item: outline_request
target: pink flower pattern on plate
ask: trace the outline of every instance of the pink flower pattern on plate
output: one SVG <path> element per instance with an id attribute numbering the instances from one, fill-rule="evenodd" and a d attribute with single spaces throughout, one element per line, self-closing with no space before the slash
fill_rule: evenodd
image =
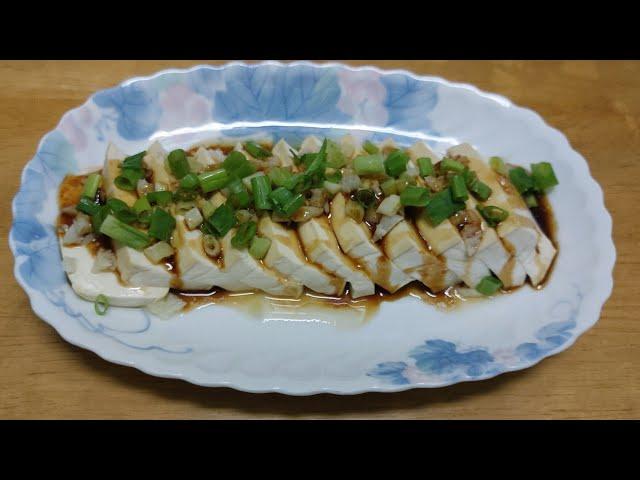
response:
<path id="1" fill-rule="evenodd" d="M 67 140 L 79 151 L 84 151 L 87 147 L 88 141 L 85 132 L 85 127 L 91 124 L 93 117 L 90 111 L 87 109 L 76 111 L 70 115 L 64 117 L 60 124 L 60 129 Z"/>
<path id="2" fill-rule="evenodd" d="M 207 121 L 211 110 L 211 106 L 208 100 L 204 97 L 194 92 L 186 86 L 178 84 L 169 87 L 164 91 L 160 95 L 159 101 L 163 111 L 162 117 L 160 121 L 160 128 L 166 130 L 189 126 L 193 126 L 201 124 Z"/>
<path id="3" fill-rule="evenodd" d="M 354 123 L 360 123 L 381 126 L 386 125 L 388 118 L 388 113 L 383 103 L 386 97 L 386 90 L 384 86 L 380 81 L 378 73 L 368 72 L 339 71 L 337 75 L 341 90 L 341 94 L 338 104 L 340 110 L 352 116 Z"/>

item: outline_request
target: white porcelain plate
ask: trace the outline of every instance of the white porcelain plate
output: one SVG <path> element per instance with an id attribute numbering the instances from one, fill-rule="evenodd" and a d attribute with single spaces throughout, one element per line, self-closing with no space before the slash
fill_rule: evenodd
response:
<path id="1" fill-rule="evenodd" d="M 21 187 L 13 202 L 14 217 L 9 244 L 15 256 L 15 276 L 28 295 L 34 311 L 73 344 L 92 350 L 106 360 L 134 367 L 153 375 L 176 378 L 207 386 L 226 386 L 250 392 L 274 391 L 300 395 L 327 392 L 350 394 L 371 391 L 398 391 L 416 387 L 438 387 L 462 381 L 477 380 L 528 367 L 567 348 L 598 319 L 602 307 L 611 292 L 615 251 L 611 236 L 612 220 L 604 206 L 602 191 L 590 175 L 586 160 L 571 148 L 566 138 L 532 111 L 514 105 L 506 98 L 434 77 L 420 77 L 407 72 L 304 63 L 283 64 L 270 62 L 251 66 L 235 63 L 220 67 L 201 66 L 186 70 L 166 70 L 150 77 L 132 79 L 92 96 L 85 104 L 65 114 L 57 127 L 42 139 L 35 157 L 24 168 Z M 515 164 L 551 161 L 561 184 L 549 195 L 558 225 L 559 256 L 549 282 L 541 292 L 527 287 L 511 294 L 445 311 L 410 296 L 381 306 L 377 313 L 364 321 L 357 310 L 320 313 L 273 304 L 256 315 L 224 305 L 206 306 L 165 321 L 139 310 L 111 308 L 105 317 L 96 316 L 93 305 L 76 297 L 64 277 L 54 228 L 57 188 L 64 175 L 99 168 L 109 140 L 130 153 L 140 151 L 157 138 L 168 148 L 185 147 L 207 138 L 270 136 L 294 141 L 310 134 L 333 137 L 348 132 L 377 141 L 391 137 L 404 146 L 423 138 L 439 153 L 455 143 L 469 142 L 486 156 L 498 155 Z"/>

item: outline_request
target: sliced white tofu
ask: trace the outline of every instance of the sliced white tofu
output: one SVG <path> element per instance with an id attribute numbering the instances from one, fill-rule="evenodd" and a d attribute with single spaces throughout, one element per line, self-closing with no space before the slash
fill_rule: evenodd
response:
<path id="1" fill-rule="evenodd" d="M 121 244 L 114 241 L 113 244 L 117 262 L 117 267 L 123 281 L 132 286 L 137 287 L 170 287 L 172 283 L 172 274 L 164 264 L 154 264 L 145 256 L 143 252 Z M 116 197 L 126 202 L 131 206 L 138 197 L 132 192 L 126 192 L 117 188 L 113 183 L 114 177 L 103 177 L 103 186 L 107 192 L 108 198 Z M 120 163 L 127 156 L 115 147 L 113 149 L 109 148 L 107 152 L 107 163 L 112 162 Z M 158 172 L 164 171 L 164 165 L 153 164 L 154 178 Z M 124 192 L 132 195 L 132 199 L 125 200 L 120 194 L 110 194 L 109 192 Z"/>
<path id="2" fill-rule="evenodd" d="M 436 226 L 432 226 L 425 218 L 417 218 L 416 225 L 421 236 L 427 243 L 435 255 L 440 256 L 446 264 L 448 269 L 452 270 L 465 284 L 474 289 L 482 278 L 490 274 L 488 267 L 481 259 L 474 256 L 470 257 L 466 254 L 464 243 L 457 228 L 449 221 L 442 222 Z M 440 161 L 440 156 L 432 150 L 423 142 L 417 142 L 406 150 L 414 163 L 420 157 L 431 158 L 433 165 Z"/>
<path id="3" fill-rule="evenodd" d="M 176 282 L 176 287 L 182 290 L 209 290 L 216 287 L 235 292 L 253 290 L 238 277 L 233 277 L 225 271 L 221 254 L 219 259 L 213 259 L 206 254 L 203 247 L 203 234 L 199 229 L 189 230 L 185 223 L 183 216 L 176 216 L 176 228 L 174 234 L 174 245 L 176 249 L 175 262 L 179 276 Z"/>
<path id="4" fill-rule="evenodd" d="M 112 271 L 92 272 L 94 257 L 86 246 L 80 246 L 66 247 L 61 245 L 61 250 L 64 268 L 70 281 L 72 288 L 78 296 L 89 301 L 95 301 L 98 295 L 103 295 L 107 297 L 110 305 L 125 307 L 139 307 L 147 305 L 166 296 L 169 290 L 167 287 L 135 287 L 123 285 L 119 279 L 117 273 Z"/>
<path id="5" fill-rule="evenodd" d="M 102 172 L 103 180 L 102 186 L 106 194 L 107 198 L 115 198 L 120 200 L 131 206 L 136 202 L 137 196 L 135 192 L 122 190 L 115 186 L 115 178 L 120 175 L 120 163 L 126 158 L 126 154 L 110 142 L 107 148 L 106 157 Z"/>
<path id="6" fill-rule="evenodd" d="M 155 264 L 150 261 L 143 252 L 121 244 L 117 241 L 113 241 L 114 250 L 116 255 L 117 268 L 120 273 L 122 280 L 129 285 L 140 287 L 146 286 L 161 287 L 168 287 L 172 286 L 172 274 L 164 263 Z"/>
<path id="7" fill-rule="evenodd" d="M 349 283 L 352 299 L 375 294 L 375 285 L 364 270 L 360 268 L 348 257 L 342 252 L 339 246 L 327 217 L 322 217 L 313 218 L 298 225 L 299 237 L 307 257 L 313 262 L 319 265 L 325 270 Z"/>
<path id="8" fill-rule="evenodd" d="M 339 143 L 342 152 L 346 158 L 350 160 L 359 155 L 363 152 L 361 142 L 352 135 L 349 134 L 342 137 Z"/>
<path id="9" fill-rule="evenodd" d="M 302 293 L 303 285 L 293 279 L 287 279 L 282 277 L 251 256 L 247 249 L 236 249 L 231 245 L 231 241 L 237 230 L 233 228 L 221 240 L 225 272 L 230 276 L 234 278 L 242 278 L 245 283 L 252 289 L 260 290 L 272 295 L 290 297 L 299 297 Z"/>
<path id="10" fill-rule="evenodd" d="M 313 153 L 318 153 L 323 143 L 316 137 L 312 135 L 305 138 L 302 143 L 298 154 Z"/>
<path id="11" fill-rule="evenodd" d="M 281 225 L 272 221 L 268 215 L 264 215 L 258 222 L 258 234 L 271 240 L 271 245 L 268 252 L 263 261 L 267 266 L 280 274 L 284 277 L 293 279 L 316 292 L 334 296 L 342 294 L 345 286 L 345 279 L 328 274 L 306 259 L 299 242 L 298 236 L 294 230 L 288 230 Z"/>
<path id="12" fill-rule="evenodd" d="M 456 274 L 464 283 L 473 289 L 479 283 L 481 279 L 490 273 L 486 265 L 480 260 L 467 257 L 464 244 L 456 228 L 449 222 L 443 222 L 434 227 L 424 218 L 418 217 L 415 223 L 421 236 L 429 245 L 433 253 L 439 256 L 445 263 L 447 268 Z"/>
<path id="13" fill-rule="evenodd" d="M 210 169 L 216 165 L 224 160 L 224 154 L 219 150 L 209 150 L 202 146 L 200 146 L 197 150 L 191 161 L 189 162 L 191 167 L 193 171 L 199 172 Z M 222 159 L 219 158 L 219 154 L 222 154 Z"/>
<path id="14" fill-rule="evenodd" d="M 168 153 L 157 140 L 147 149 L 143 161 L 147 168 L 153 171 L 153 183 L 161 183 L 171 188 L 173 184 L 177 181 L 166 169 L 165 164 Z"/>
<path id="15" fill-rule="evenodd" d="M 403 219 L 388 233 L 384 236 L 381 242 L 382 248 L 388 258 L 408 275 L 424 284 L 434 292 L 439 292 L 458 282 L 458 276 L 447 268 L 446 264 L 430 252 L 411 224 Z"/>
<path id="16" fill-rule="evenodd" d="M 474 258 L 481 260 L 501 281 L 506 288 L 511 288 L 523 285 L 526 280 L 526 274 L 525 270 L 514 255 L 508 250 L 500 239 L 497 232 L 492 228 L 479 215 L 481 222 L 481 228 L 483 233 L 481 241 L 475 254 Z M 477 202 L 471 195 L 466 203 L 468 209 L 476 210 Z"/>
<path id="17" fill-rule="evenodd" d="M 293 155 L 290 151 L 295 151 L 284 139 L 280 139 L 272 149 L 272 154 L 283 167 L 291 167 L 294 165 L 293 160 Z"/>
<path id="18" fill-rule="evenodd" d="M 469 162 L 469 167 L 477 173 L 479 179 L 485 183 L 492 189 L 492 194 L 484 204 L 493 205 L 504 209 L 510 212 L 508 218 L 499 224 L 496 230 L 498 235 L 508 250 L 516 256 L 517 260 L 523 267 L 534 286 L 538 285 L 545 277 L 557 252 L 551 241 L 541 230 L 518 192 L 505 180 L 501 183 L 498 175 L 492 170 L 484 158 L 470 145 L 465 143 L 449 149 L 448 154 L 454 157 L 459 155 L 467 158 Z"/>
<path id="19" fill-rule="evenodd" d="M 392 293 L 413 280 L 410 276 L 406 275 L 400 268 L 396 266 L 372 240 L 370 231 L 364 223 L 359 223 L 346 215 L 346 202 L 344 194 L 337 194 L 331 202 L 331 225 L 341 248 L 347 255 L 361 264 L 374 282 Z"/>

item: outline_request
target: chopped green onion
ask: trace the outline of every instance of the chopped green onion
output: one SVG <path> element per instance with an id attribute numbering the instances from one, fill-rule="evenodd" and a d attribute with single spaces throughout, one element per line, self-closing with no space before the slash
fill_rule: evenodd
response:
<path id="1" fill-rule="evenodd" d="M 148 232 L 151 237 L 168 242 L 169 242 L 174 229 L 175 229 L 176 223 L 175 219 L 168 213 L 160 208 L 156 208 L 152 213 L 150 219 L 149 232 Z"/>
<path id="2" fill-rule="evenodd" d="M 259 176 L 251 178 L 251 183 L 254 202 L 256 208 L 264 210 L 268 210 L 272 208 L 272 205 L 269 199 L 269 194 L 272 192 L 270 180 L 267 176 Z"/>
<path id="3" fill-rule="evenodd" d="M 480 293 L 486 296 L 491 296 L 498 292 L 502 287 L 502 282 L 497 278 L 493 276 L 486 276 L 480 281 L 476 287 L 476 290 Z"/>
<path id="4" fill-rule="evenodd" d="M 153 192 L 149 192 L 146 196 L 147 200 L 152 204 L 161 206 L 165 206 L 169 204 L 173 200 L 173 196 L 172 192 L 168 191 L 157 191 Z"/>
<path id="5" fill-rule="evenodd" d="M 205 172 L 199 175 L 198 174 L 198 178 L 202 191 L 206 193 L 221 189 L 225 187 L 229 183 L 230 177 L 226 170 L 223 168 L 213 171 Z"/>
<path id="6" fill-rule="evenodd" d="M 270 199 L 276 207 L 281 208 L 288 202 L 293 198 L 293 194 L 287 188 L 283 187 L 279 187 L 271 192 L 269 196 Z"/>
<path id="7" fill-rule="evenodd" d="M 368 175 L 384 175 L 385 171 L 384 159 L 381 154 L 377 153 L 377 154 L 364 155 L 356 157 L 353 161 L 353 167 L 357 175 L 367 176 Z"/>
<path id="8" fill-rule="evenodd" d="M 383 182 L 380 186 L 380 187 L 386 197 L 390 195 L 395 194 L 399 191 L 397 191 L 396 180 L 392 179 L 388 179 Z"/>
<path id="9" fill-rule="evenodd" d="M 93 173 L 88 176 L 86 180 L 82 194 L 82 196 L 92 199 L 94 199 L 96 195 L 97 191 L 101 184 L 102 176 L 97 173 Z"/>
<path id="10" fill-rule="evenodd" d="M 276 212 L 286 217 L 290 216 L 304 204 L 304 197 L 301 193 L 297 194 L 294 194 L 285 188 L 281 187 L 271 192 L 270 196 L 269 196 L 274 205 Z"/>
<path id="11" fill-rule="evenodd" d="M 379 149 L 375 144 L 368 140 L 367 140 L 363 143 L 362 147 L 366 152 L 372 155 L 378 153 Z"/>
<path id="12" fill-rule="evenodd" d="M 467 188 L 465 180 L 462 175 L 456 175 L 451 178 L 450 183 L 451 190 L 454 201 L 466 201 L 469 197 Z"/>
<path id="13" fill-rule="evenodd" d="M 135 213 L 139 215 L 140 213 L 144 211 L 151 210 L 151 205 L 147 197 L 148 196 L 144 196 L 138 199 L 137 199 L 133 206 L 133 209 Z"/>
<path id="14" fill-rule="evenodd" d="M 223 204 L 216 209 L 206 223 L 209 223 L 213 229 L 213 233 L 218 237 L 222 237 L 226 235 L 230 229 L 234 227 L 237 223 L 237 220 L 235 215 L 233 209 L 226 204 Z"/>
<path id="15" fill-rule="evenodd" d="M 256 233 L 257 229 L 257 225 L 255 221 L 248 221 L 248 222 L 241 224 L 236 231 L 236 232 L 231 241 L 232 246 L 237 249 L 242 249 L 246 248 L 254 237 Z"/>
<path id="16" fill-rule="evenodd" d="M 179 183 L 179 187 L 187 190 L 191 190 L 196 189 L 199 183 L 198 179 L 198 175 L 194 173 L 189 173 L 182 178 Z"/>
<path id="17" fill-rule="evenodd" d="M 469 189 L 474 196 L 481 201 L 486 201 L 490 197 L 492 193 L 492 189 L 486 184 L 481 181 L 476 179 L 469 187 Z"/>
<path id="18" fill-rule="evenodd" d="M 244 148 L 253 158 L 263 159 L 271 157 L 271 153 L 254 142 L 253 141 L 249 141 L 245 143 Z"/>
<path id="19" fill-rule="evenodd" d="M 400 197 L 400 203 L 404 206 L 413 206 L 422 207 L 426 206 L 429 200 L 429 190 L 423 187 L 413 186 L 409 185 L 401 192 Z"/>
<path id="20" fill-rule="evenodd" d="M 538 190 L 543 191 L 543 192 L 554 186 L 558 185 L 558 181 L 555 175 L 553 168 L 550 163 L 547 162 L 531 163 L 531 170 L 534 183 Z"/>
<path id="21" fill-rule="evenodd" d="M 140 170 L 144 168 L 142 163 L 143 159 L 146 154 L 146 150 L 138 153 L 131 156 L 126 157 L 123 161 L 121 165 L 121 169 L 129 169 Z"/>
<path id="22" fill-rule="evenodd" d="M 248 192 L 243 182 L 239 179 L 235 179 L 228 185 L 229 193 L 228 199 L 235 208 L 244 208 L 248 206 L 251 201 L 251 197 Z"/>
<path id="23" fill-rule="evenodd" d="M 145 226 L 149 226 L 152 211 L 150 210 L 146 210 L 141 212 L 138 214 L 137 222 Z"/>
<path id="24" fill-rule="evenodd" d="M 128 191 L 132 191 L 136 190 L 138 179 L 144 178 L 144 174 L 143 170 L 137 169 L 126 168 L 121 170 L 121 174 L 115 178 L 114 183 L 119 189 Z"/>
<path id="25" fill-rule="evenodd" d="M 181 179 L 190 173 L 190 167 L 186 155 L 185 151 L 181 149 L 177 149 L 172 151 L 168 154 L 168 162 L 169 168 L 174 176 L 178 179 Z"/>
<path id="26" fill-rule="evenodd" d="M 99 233 L 102 224 L 106 218 L 110 213 L 110 208 L 106 205 L 102 205 L 92 216 L 91 218 L 93 231 L 96 233 Z"/>
<path id="27" fill-rule="evenodd" d="M 533 178 L 526 172 L 524 168 L 520 167 L 516 167 L 509 170 L 508 175 L 511 182 L 513 184 L 520 194 L 524 194 L 533 189 L 534 185 Z"/>
<path id="28" fill-rule="evenodd" d="M 251 256 L 257 260 L 263 259 L 266 255 L 271 245 L 271 239 L 255 236 L 252 240 L 249 248 L 249 252 Z"/>
<path id="29" fill-rule="evenodd" d="M 478 181 L 477 172 L 470 170 L 467 166 L 461 175 L 463 176 L 467 188 L 470 188 L 472 184 Z"/>
<path id="30" fill-rule="evenodd" d="M 192 201 L 196 199 L 198 195 L 198 192 L 194 190 L 187 190 L 181 187 L 179 187 L 174 193 L 173 191 L 172 200 L 175 202 L 183 202 Z"/>
<path id="31" fill-rule="evenodd" d="M 409 156 L 404 152 L 400 150 L 395 150 L 389 154 L 384 163 L 385 168 L 386 172 L 389 176 L 396 177 L 400 176 L 407 168 L 407 164 L 409 160 Z"/>
<path id="32" fill-rule="evenodd" d="M 96 313 L 97 314 L 101 316 L 105 315 L 109 307 L 109 302 L 108 298 L 104 295 L 103 294 L 99 294 L 96 298 L 94 304 L 94 309 Z"/>
<path id="33" fill-rule="evenodd" d="M 320 173 L 323 174 L 326 167 L 326 153 L 328 142 L 326 138 L 316 156 L 313 160 L 307 167 L 304 173 L 306 178 L 316 175 Z"/>
<path id="34" fill-rule="evenodd" d="M 373 190 L 369 189 L 359 189 L 355 195 L 355 199 L 360 203 L 366 208 L 372 206 L 376 202 L 376 198 Z"/>
<path id="35" fill-rule="evenodd" d="M 330 174 L 325 174 L 325 178 L 328 182 L 338 184 L 341 182 L 342 178 L 342 174 L 340 170 L 336 170 L 336 171 Z"/>
<path id="36" fill-rule="evenodd" d="M 434 174 L 434 169 L 433 164 L 431 158 L 427 157 L 422 157 L 417 159 L 417 163 L 419 168 L 419 174 L 423 177 L 430 176 Z"/>
<path id="37" fill-rule="evenodd" d="M 335 183 L 327 181 L 323 182 L 323 186 L 331 195 L 335 195 L 336 194 L 342 190 L 342 187 L 340 183 Z"/>
<path id="38" fill-rule="evenodd" d="M 335 142 L 329 140 L 327 147 L 327 156 L 326 161 L 328 166 L 335 169 L 338 169 L 342 167 L 346 164 L 346 159 L 339 145 Z"/>
<path id="39" fill-rule="evenodd" d="M 123 201 L 115 198 L 111 198 L 107 200 L 106 204 L 111 210 L 117 219 L 125 223 L 129 224 L 135 221 L 137 217 L 136 213 L 130 209 L 128 205 Z"/>
<path id="40" fill-rule="evenodd" d="M 465 168 L 464 164 L 456 160 L 447 157 L 443 159 L 440 163 L 440 169 L 444 172 L 451 171 L 456 173 L 460 173 L 464 172 Z"/>
<path id="41" fill-rule="evenodd" d="M 305 179 L 305 175 L 302 173 L 297 173 L 288 178 L 285 182 L 283 186 L 288 190 L 294 190 L 301 183 L 303 188 L 304 187 Z"/>
<path id="42" fill-rule="evenodd" d="M 306 153 L 299 157 L 299 163 L 297 164 L 301 164 L 308 168 L 309 165 L 316 159 L 318 154 L 316 153 Z"/>
<path id="43" fill-rule="evenodd" d="M 528 194 L 523 197 L 527 207 L 532 208 L 538 207 L 538 202 L 536 197 L 535 194 Z"/>
<path id="44" fill-rule="evenodd" d="M 141 250 L 147 246 L 151 241 L 149 237 L 146 233 L 135 228 L 119 220 L 113 215 L 108 214 L 100 226 L 99 232 L 125 245 L 138 250 Z"/>
<path id="45" fill-rule="evenodd" d="M 239 178 L 243 178 L 256 172 L 256 167 L 248 161 L 245 155 L 237 151 L 232 151 L 225 159 L 223 163 L 223 167 L 230 176 L 234 176 Z"/>
<path id="46" fill-rule="evenodd" d="M 289 169 L 282 167 L 276 167 L 271 169 L 270 169 L 267 175 L 273 184 L 279 187 L 285 186 L 285 183 L 292 177 L 292 173 Z"/>
<path id="47" fill-rule="evenodd" d="M 283 206 L 279 209 L 279 213 L 285 214 L 283 216 L 289 217 L 292 215 L 300 208 L 304 205 L 304 196 L 300 193 L 296 195 Z"/>
<path id="48" fill-rule="evenodd" d="M 443 190 L 433 195 L 425 207 L 424 211 L 424 215 L 434 227 L 443 222 L 458 211 L 465 209 L 465 202 L 458 202 L 453 199 L 450 187 Z"/>
<path id="49" fill-rule="evenodd" d="M 494 228 L 501 222 L 505 220 L 509 216 L 509 212 L 499 207 L 490 205 L 486 206 L 476 205 L 476 208 L 485 220 L 490 227 Z"/>
<path id="50" fill-rule="evenodd" d="M 215 207 L 210 200 L 203 200 L 202 201 L 199 205 L 202 211 L 203 215 L 205 219 L 209 218 L 213 213 L 215 211 Z"/>
<path id="51" fill-rule="evenodd" d="M 100 208 L 100 205 L 94 202 L 92 198 L 86 197 L 81 197 L 78 204 L 76 206 L 77 210 L 86 214 L 92 216 L 96 214 Z"/>
<path id="52" fill-rule="evenodd" d="M 489 163 L 492 169 L 497 173 L 501 175 L 506 176 L 507 174 L 507 169 L 505 164 L 501 157 L 496 156 L 492 156 L 489 160 Z"/>
<path id="53" fill-rule="evenodd" d="M 348 199 L 345 206 L 345 214 L 360 224 L 363 220 L 365 215 L 365 210 L 363 206 L 358 202 L 351 199 Z"/>

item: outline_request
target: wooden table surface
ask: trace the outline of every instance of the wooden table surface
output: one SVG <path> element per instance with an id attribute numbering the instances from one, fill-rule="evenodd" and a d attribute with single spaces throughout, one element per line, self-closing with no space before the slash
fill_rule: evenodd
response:
<path id="1" fill-rule="evenodd" d="M 200 418 L 204 419 L 283 418 L 377 418 L 382 419 L 483 418 L 640 418 L 640 256 L 640 227 L 633 219 L 640 197 L 640 62 L 426 61 L 344 62 L 354 64 L 374 64 L 384 68 L 401 68 L 477 85 L 480 89 L 505 95 L 517 104 L 536 110 L 548 123 L 566 134 L 573 146 L 588 160 L 592 174 L 604 189 L 607 207 L 613 216 L 614 236 L 618 258 L 613 295 L 605 305 L 600 321 L 565 352 L 543 361 L 537 367 L 481 382 L 460 384 L 446 388 L 389 394 L 367 394 L 348 397 L 325 395 L 309 397 L 288 397 L 277 394 L 248 394 L 220 388 L 208 389 L 179 381 L 151 377 L 131 368 L 110 364 L 92 353 L 65 343 L 55 331 L 32 313 L 27 297 L 13 278 L 13 258 L 6 243 L 11 222 L 10 203 L 17 190 L 23 165 L 32 158 L 40 138 L 55 127 L 63 113 L 83 103 L 90 94 L 133 76 L 146 75 L 165 68 L 217 62 L 167 61 L 48 61 L 0 62 L 0 166 L 4 185 L 0 191 L 0 233 L 4 247 L 0 252 L 0 266 L 5 273 L 0 284 L 0 418 Z"/>

